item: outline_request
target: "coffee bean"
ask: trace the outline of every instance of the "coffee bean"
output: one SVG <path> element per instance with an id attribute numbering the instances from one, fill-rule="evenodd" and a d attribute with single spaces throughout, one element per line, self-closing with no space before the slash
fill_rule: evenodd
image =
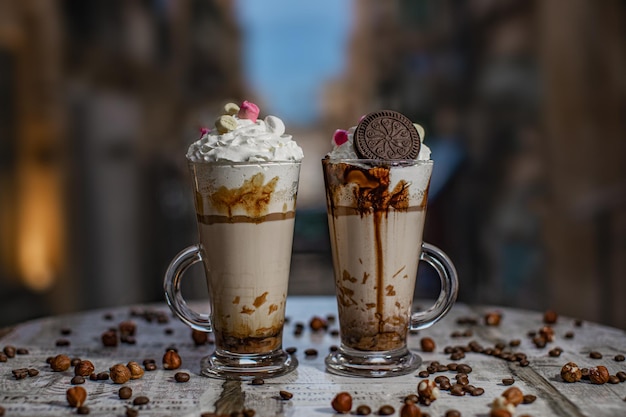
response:
<path id="1" fill-rule="evenodd" d="M 520 361 L 519 360 L 519 365 L 522 367 L 527 367 L 529 365 L 529 361 L 525 359 Z"/>
<path id="2" fill-rule="evenodd" d="M 340 348 L 336 345 L 332 345 L 329 347 L 329 351 L 331 352 L 335 352 Z"/>
<path id="3" fill-rule="evenodd" d="M 147 396 L 137 396 L 133 401 L 133 405 L 137 406 L 144 405 L 148 404 L 150 400 L 149 399 Z"/>
<path id="4" fill-rule="evenodd" d="M 561 354 L 563 349 L 556 347 L 552 349 L 548 352 L 548 353 L 550 357 L 559 357 Z"/>
<path id="5" fill-rule="evenodd" d="M 356 409 L 356 415 L 367 415 L 371 414 L 371 409 L 369 406 L 365 405 L 359 405 Z"/>
<path id="6" fill-rule="evenodd" d="M 14 358 L 16 354 L 16 348 L 13 346 L 8 345 L 4 347 L 3 351 L 7 358 Z"/>
<path id="7" fill-rule="evenodd" d="M 129 399 L 132 395 L 132 390 L 131 388 L 127 386 L 124 386 L 120 388 L 118 392 L 118 395 L 120 399 Z"/>
<path id="8" fill-rule="evenodd" d="M 390 405 L 384 405 L 379 408 L 378 413 L 380 415 L 391 415 L 395 413 L 395 408 Z"/>
<path id="9" fill-rule="evenodd" d="M 279 391 L 279 396 L 280 394 L 281 399 L 286 400 L 290 400 L 293 396 L 294 395 L 290 392 L 284 390 L 280 390 L 282 391 Z"/>
<path id="10" fill-rule="evenodd" d="M 450 410 L 446 411 L 445 416 L 446 417 L 461 417 L 461 412 L 457 411 L 459 410 Z"/>
<path id="11" fill-rule="evenodd" d="M 502 381 L 503 385 L 508 386 L 514 384 L 515 380 L 512 378 L 503 378 Z"/>
<path id="12" fill-rule="evenodd" d="M 28 377 L 28 369 L 26 368 L 21 368 L 12 370 L 13 377 L 17 380 L 20 380 L 25 378 Z"/>
<path id="13" fill-rule="evenodd" d="M 470 374 L 472 371 L 472 367 L 466 364 L 459 364 L 456 369 L 457 372 L 460 373 Z"/>
<path id="14" fill-rule="evenodd" d="M 7 362 L 8 358 L 3 352 L 0 352 L 0 363 L 5 362 Z"/>
<path id="15" fill-rule="evenodd" d="M 25 355 L 29 354 L 29 353 L 28 349 L 24 348 L 17 348 L 16 350 L 16 354 L 19 355 Z"/>
<path id="16" fill-rule="evenodd" d="M 167 335 L 172 335 L 174 332 L 175 331 L 171 328 L 168 328 L 164 329 L 164 334 Z"/>
<path id="17" fill-rule="evenodd" d="M 338 337 L 339 335 L 339 331 L 338 329 L 334 329 L 330 331 L 330 335 L 333 337 Z"/>
<path id="18" fill-rule="evenodd" d="M 431 375 L 430 374 L 427 370 L 423 370 L 418 373 L 418 376 L 422 378 L 427 378 Z"/>
<path id="19" fill-rule="evenodd" d="M 535 395 L 527 394 L 523 396 L 522 404 L 530 404 L 534 402 L 537 398 Z"/>
<path id="20" fill-rule="evenodd" d="M 455 396 L 463 396 L 465 395 L 465 391 L 463 390 L 463 386 L 459 384 L 456 384 L 452 386 L 450 390 L 450 393 Z"/>
<path id="21" fill-rule="evenodd" d="M 452 362 L 447 365 L 448 369 L 448 370 L 453 371 L 457 371 L 458 365 L 457 363 Z"/>
<path id="22" fill-rule="evenodd" d="M 95 372 L 93 373 L 89 376 L 90 381 L 91 380 L 92 381 L 96 381 L 98 380 L 97 375 Z"/>
<path id="23" fill-rule="evenodd" d="M 471 393 L 472 396 L 480 396 L 484 394 L 485 390 L 483 388 L 479 387 L 476 387 Z"/>
<path id="24" fill-rule="evenodd" d="M 253 409 L 244 409 L 242 412 L 243 416 L 246 417 L 254 417 L 256 413 L 257 412 Z"/>
<path id="25" fill-rule="evenodd" d="M 151 362 L 146 364 L 145 363 L 144 367 L 146 371 L 154 371 L 158 368 L 157 367 L 156 363 Z"/>
<path id="26" fill-rule="evenodd" d="M 589 357 L 593 359 L 602 359 L 603 355 L 599 352 L 596 351 L 592 351 L 589 353 Z"/>
<path id="27" fill-rule="evenodd" d="M 621 382 L 626 382 L 626 372 L 622 371 L 618 371 L 616 375 L 620 381 Z"/>
<path id="28" fill-rule="evenodd" d="M 28 374 L 30 377 L 34 377 L 38 375 L 39 375 L 39 370 L 33 368 L 29 368 L 31 369 L 28 369 Z"/>
<path id="29" fill-rule="evenodd" d="M 316 349 L 310 348 L 308 350 L 307 348 L 304 352 L 306 356 L 316 356 L 318 355 L 318 351 Z"/>
<path id="30" fill-rule="evenodd" d="M 616 384 L 620 383 L 620 382 L 619 378 L 615 375 L 610 375 L 608 381 L 608 383 L 612 384 Z"/>
<path id="31" fill-rule="evenodd" d="M 109 373 L 105 372 L 101 372 L 97 374 L 97 380 L 101 381 L 105 381 L 109 379 Z"/>
<path id="32" fill-rule="evenodd" d="M 176 381 L 176 382 L 183 383 L 187 382 L 190 380 L 190 376 L 188 373 L 184 372 L 177 372 L 174 377 Z"/>
<path id="33" fill-rule="evenodd" d="M 420 340 L 420 345 L 423 352 L 432 352 L 436 349 L 436 345 L 433 339 L 429 337 L 425 337 Z"/>
<path id="34" fill-rule="evenodd" d="M 458 360 L 465 358 L 465 353 L 462 351 L 455 351 L 450 355 L 450 359 L 455 361 Z"/>
<path id="35" fill-rule="evenodd" d="M 77 408 L 77 414 L 82 415 L 86 415 L 90 413 L 90 409 L 87 406 L 83 405 Z"/>
<path id="36" fill-rule="evenodd" d="M 131 408 L 127 408 L 126 413 L 126 417 L 136 417 L 139 415 L 139 411 L 136 409 Z"/>
<path id="37" fill-rule="evenodd" d="M 55 345 L 58 347 L 66 347 L 70 345 L 70 341 L 66 339 L 58 339 L 57 341 L 56 339 Z"/>
<path id="38" fill-rule="evenodd" d="M 565 333 L 564 338 L 567 339 L 573 339 L 574 337 L 574 332 L 570 331 L 569 331 Z"/>
<path id="39" fill-rule="evenodd" d="M 404 398 L 404 402 L 406 403 L 408 402 L 417 403 L 419 402 L 419 398 L 418 395 L 414 394 L 410 394 Z"/>
<path id="40" fill-rule="evenodd" d="M 81 358 L 72 358 L 70 362 L 71 366 L 75 367 L 76 366 L 81 363 Z"/>
<path id="41" fill-rule="evenodd" d="M 253 379 L 252 378 L 251 385 L 263 385 L 265 383 L 263 379 L 258 377 Z"/>
<path id="42" fill-rule="evenodd" d="M 297 348 L 295 347 L 289 347 L 285 349 L 285 352 L 291 355 L 297 352 Z"/>
<path id="43" fill-rule="evenodd" d="M 521 344 L 521 340 L 519 339 L 514 339 L 510 341 L 509 342 L 509 346 L 514 347 L 516 347 L 520 345 Z"/>
<path id="44" fill-rule="evenodd" d="M 71 384 L 73 385 L 77 385 L 84 384 L 85 382 L 85 380 L 83 376 L 77 375 L 71 379 Z"/>
<path id="45" fill-rule="evenodd" d="M 615 355 L 614 360 L 618 362 L 622 362 L 626 359 L 624 355 L 622 354 L 617 354 L 619 355 Z"/>

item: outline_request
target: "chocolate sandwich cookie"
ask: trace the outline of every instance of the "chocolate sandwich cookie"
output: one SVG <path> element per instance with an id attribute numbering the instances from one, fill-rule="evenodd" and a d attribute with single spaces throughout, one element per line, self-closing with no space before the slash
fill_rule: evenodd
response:
<path id="1" fill-rule="evenodd" d="M 361 159 L 380 159 L 393 160 L 416 159 L 419 153 L 421 141 L 417 130 L 410 119 L 400 113 L 388 109 L 367 114 L 358 124 L 354 134 L 354 143 L 357 154 Z"/>

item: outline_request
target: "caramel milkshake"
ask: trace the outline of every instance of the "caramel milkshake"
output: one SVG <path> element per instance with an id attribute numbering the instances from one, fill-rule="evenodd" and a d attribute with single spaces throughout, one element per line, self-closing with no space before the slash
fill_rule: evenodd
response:
<path id="1" fill-rule="evenodd" d="M 283 122 L 273 115 L 258 119 L 259 109 L 254 103 L 244 102 L 241 106 L 231 103 L 225 105 L 224 114 L 217 119 L 213 130 L 204 129 L 200 138 L 189 147 L 187 158 L 192 178 L 200 243 L 182 251 L 172 262 L 167 272 L 164 285 L 167 300 L 175 314 L 194 329 L 214 332 L 216 350 L 202 362 L 202 373 L 209 376 L 232 378 L 278 376 L 293 370 L 298 362 L 282 350 L 282 331 L 284 323 L 300 166 L 303 155 L 302 150 L 285 130 Z M 189 309 L 180 294 L 180 279 L 189 265 L 203 261 L 208 285 L 211 315 L 201 315 Z"/>

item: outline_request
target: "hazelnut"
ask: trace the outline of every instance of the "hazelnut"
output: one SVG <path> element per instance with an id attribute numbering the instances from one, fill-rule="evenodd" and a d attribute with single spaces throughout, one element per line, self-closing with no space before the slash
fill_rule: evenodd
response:
<path id="1" fill-rule="evenodd" d="M 420 404 L 429 405 L 439 397 L 440 392 L 435 382 L 427 379 L 422 381 L 418 384 L 417 389 Z"/>
<path id="2" fill-rule="evenodd" d="M 545 311 L 543 319 L 544 323 L 549 324 L 554 324 L 557 322 L 558 316 L 556 312 L 552 310 L 549 310 Z"/>
<path id="3" fill-rule="evenodd" d="M 60 354 L 51 359 L 50 364 L 50 365 L 53 371 L 65 371 L 70 368 L 71 364 L 71 360 L 68 356 L 63 354 Z"/>
<path id="4" fill-rule="evenodd" d="M 505 398 L 511 403 L 516 406 L 522 403 L 524 395 L 520 389 L 516 387 L 510 387 L 501 394 Z"/>
<path id="5" fill-rule="evenodd" d="M 420 408 L 412 402 L 408 402 L 403 405 L 400 411 L 400 417 L 421 417 L 422 414 Z"/>
<path id="6" fill-rule="evenodd" d="M 83 387 L 78 386 L 70 388 L 66 391 L 66 398 L 68 402 L 71 407 L 79 407 L 83 405 L 87 397 L 87 392 Z"/>
<path id="7" fill-rule="evenodd" d="M 94 372 L 95 368 L 92 362 L 87 360 L 82 360 L 77 364 L 75 365 L 75 369 L 74 369 L 76 377 L 77 376 L 81 376 L 83 377 L 91 375 Z"/>
<path id="8" fill-rule="evenodd" d="M 569 362 L 563 366 L 561 370 L 561 375 L 562 379 L 566 382 L 572 383 L 580 380 L 582 376 L 582 372 L 578 365 L 572 362 Z"/>
<path id="9" fill-rule="evenodd" d="M 117 333 L 113 330 L 108 330 L 103 333 L 102 332 L 101 339 L 103 346 L 108 347 L 116 347 L 118 344 L 118 340 Z"/>
<path id="10" fill-rule="evenodd" d="M 192 333 L 191 335 L 195 345 L 200 346 L 208 343 L 208 333 L 194 329 L 192 329 Z"/>
<path id="11" fill-rule="evenodd" d="M 325 329 L 326 329 L 327 325 L 326 321 L 320 317 L 314 316 L 311 320 L 309 324 L 311 330 L 315 331 L 319 331 Z"/>
<path id="12" fill-rule="evenodd" d="M 552 327 L 548 326 L 544 326 L 539 330 L 539 334 L 546 342 L 550 342 L 554 341 L 554 331 Z"/>
<path id="13" fill-rule="evenodd" d="M 134 336 L 136 332 L 136 324 L 132 321 L 122 321 L 124 322 L 119 323 L 118 327 L 121 335 L 126 336 Z"/>
<path id="14" fill-rule="evenodd" d="M 177 369 L 181 366 L 182 362 L 180 356 L 175 350 L 169 349 L 164 355 L 162 360 L 163 364 L 163 368 L 167 370 L 172 370 Z"/>
<path id="15" fill-rule="evenodd" d="M 515 413 L 515 405 L 506 398 L 502 396 L 500 396 L 493 401 L 491 405 L 491 410 L 490 417 L 502 417 L 507 416 L 507 412 L 509 417 Z"/>
<path id="16" fill-rule="evenodd" d="M 502 314 L 499 312 L 490 312 L 485 315 L 484 320 L 485 320 L 485 324 L 489 326 L 498 326 L 500 323 L 502 318 Z"/>
<path id="17" fill-rule="evenodd" d="M 144 370 L 143 369 L 137 362 L 131 361 L 126 365 L 130 372 L 130 379 L 132 380 L 141 378 L 144 374 Z"/>
<path id="18" fill-rule="evenodd" d="M 604 366 L 597 366 L 599 367 L 589 369 L 589 378 L 592 384 L 606 384 L 609 380 L 609 374 L 608 369 Z"/>
<path id="19" fill-rule="evenodd" d="M 339 392 L 334 398 L 331 403 L 333 409 L 339 413 L 345 414 L 349 413 L 352 408 L 352 399 L 351 395 L 347 392 Z"/>
<path id="20" fill-rule="evenodd" d="M 432 352 L 436 349 L 436 345 L 433 339 L 428 337 L 425 337 L 420 340 L 420 343 L 422 351 L 427 352 Z"/>
<path id="21" fill-rule="evenodd" d="M 131 379 L 131 372 L 128 367 L 122 364 L 116 364 L 110 368 L 110 377 L 113 382 L 117 384 L 123 384 L 127 382 Z"/>

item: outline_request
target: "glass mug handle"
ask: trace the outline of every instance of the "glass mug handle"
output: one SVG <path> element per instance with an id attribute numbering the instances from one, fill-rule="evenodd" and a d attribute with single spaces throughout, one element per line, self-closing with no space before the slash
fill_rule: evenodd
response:
<path id="1" fill-rule="evenodd" d="M 177 254 L 168 267 L 165 274 L 164 283 L 164 288 L 166 300 L 172 311 L 177 317 L 193 329 L 205 332 L 212 332 L 212 323 L 209 315 L 198 313 L 189 308 L 181 293 L 180 286 L 182 277 L 189 267 L 204 260 L 199 245 L 191 245 Z"/>
<path id="2" fill-rule="evenodd" d="M 452 262 L 446 254 L 440 249 L 433 245 L 427 243 L 423 243 L 420 257 L 420 261 L 424 261 L 436 270 L 441 280 L 441 288 L 439 296 L 435 304 L 425 311 L 412 313 L 411 317 L 410 330 L 416 330 L 423 329 L 431 326 L 445 316 L 456 300 L 458 292 L 458 279 L 456 270 Z"/>

